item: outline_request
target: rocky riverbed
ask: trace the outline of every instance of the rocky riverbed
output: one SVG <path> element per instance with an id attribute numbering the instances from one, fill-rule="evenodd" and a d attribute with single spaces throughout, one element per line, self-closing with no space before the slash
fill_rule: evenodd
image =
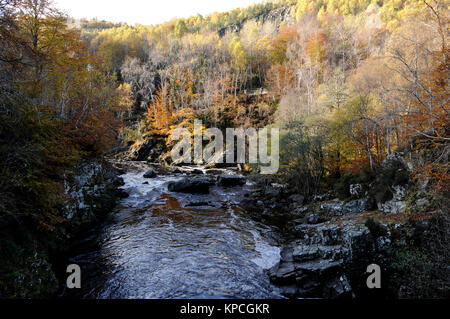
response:
<path id="1" fill-rule="evenodd" d="M 79 263 L 88 273 L 84 277 L 87 284 L 80 292 L 66 291 L 64 297 L 101 298 L 325 298 L 396 297 L 389 285 L 393 250 L 418 236 L 416 229 L 426 232 L 428 222 L 419 220 L 415 226 L 408 225 L 404 218 L 407 188 L 395 186 L 392 198 L 379 202 L 361 185 L 350 185 L 351 199 L 339 200 L 331 190 L 308 201 L 301 195 L 292 193 L 284 185 L 268 183 L 259 179 L 249 179 L 233 168 L 176 167 L 140 162 L 113 160 L 112 164 L 124 180 L 121 204 L 108 215 L 108 219 L 74 249 L 77 254 L 71 256 L 70 262 Z M 375 263 L 383 269 L 383 289 L 369 290 L 366 284 L 368 266 Z"/>
<path id="2" fill-rule="evenodd" d="M 159 165 L 136 162 L 121 161 L 112 163 L 121 172 L 124 183 L 122 190 L 128 194 L 110 214 L 108 218 L 75 246 L 68 262 L 79 264 L 83 272 L 82 290 L 66 290 L 61 293 L 66 298 L 279 298 L 284 298 L 277 285 L 271 282 L 267 271 L 280 260 L 281 237 L 277 228 L 252 219 L 240 205 L 246 193 L 251 191 L 254 186 L 232 169 L 206 169 L 199 167 L 164 167 Z"/>
<path id="3" fill-rule="evenodd" d="M 18 251 L 10 266 L 21 271 L 12 272 L 14 286 L 4 286 L 2 295 L 21 297 L 54 296 L 60 283 L 59 297 L 68 298 L 323 298 L 400 297 L 402 287 L 391 287 L 392 264 L 395 251 L 407 247 L 412 242 L 422 242 L 431 233 L 433 211 L 427 196 L 427 186 L 425 182 L 413 189 L 406 184 L 389 187 L 392 196 L 378 196 L 373 185 L 348 184 L 349 199 L 339 199 L 332 190 L 308 200 L 283 185 L 275 184 L 254 176 L 247 176 L 235 168 L 175 167 L 136 161 L 111 159 L 106 163 L 86 163 L 66 179 L 66 192 L 71 199 L 61 208 L 64 219 L 51 238 L 41 238 L 37 233 L 33 235 L 29 251 Z M 80 264 L 83 272 L 83 288 L 75 291 L 65 289 L 66 266 L 70 263 Z M 382 267 L 383 289 L 371 290 L 366 287 L 367 266 L 374 263 Z M 399 168 L 389 161 L 404 161 L 396 155 L 384 163 L 385 167 Z M 18 239 L 6 238 L 15 243 Z M 420 213 L 428 210 L 426 216 Z"/>

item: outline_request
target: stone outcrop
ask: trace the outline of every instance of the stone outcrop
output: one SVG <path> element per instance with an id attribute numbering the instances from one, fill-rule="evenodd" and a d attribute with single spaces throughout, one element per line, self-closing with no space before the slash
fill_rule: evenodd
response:
<path id="1" fill-rule="evenodd" d="M 336 200 L 331 201 L 322 203 L 320 207 L 322 211 L 326 213 L 331 215 L 340 216 L 362 212 L 370 210 L 375 208 L 374 203 L 370 198 L 365 198 L 361 199 L 354 200 L 347 202 Z"/>
<path id="2" fill-rule="evenodd" d="M 377 177 L 379 183 L 384 181 L 384 184 L 379 191 L 380 194 L 385 194 L 384 196 L 376 196 L 378 210 L 384 213 L 391 214 L 397 214 L 406 212 L 407 205 L 405 200 L 407 196 L 409 177 L 409 173 L 413 167 L 412 164 L 406 161 L 402 153 L 392 153 L 382 162 L 380 172 L 381 170 L 381 175 Z M 386 194 L 390 196 L 387 197 Z"/>
<path id="3" fill-rule="evenodd" d="M 268 271 L 271 281 L 279 286 L 283 294 L 292 298 L 354 298 L 355 290 L 352 283 L 356 268 L 358 273 L 364 273 L 365 269 L 370 262 L 372 256 L 377 255 L 381 258 L 387 254 L 390 241 L 388 237 L 374 239 L 367 227 L 361 224 L 354 218 L 341 223 L 329 222 L 312 225 L 308 224 L 298 224 L 295 228 L 297 240 L 288 244 L 282 249 L 280 262 Z"/>
<path id="4" fill-rule="evenodd" d="M 159 162 L 161 157 L 166 151 L 166 137 L 160 136 L 153 136 L 147 138 L 144 142 L 140 143 L 136 143 L 131 146 L 125 158 L 132 161 L 140 161 Z"/>
<path id="5" fill-rule="evenodd" d="M 118 198 L 122 198 L 128 196 L 120 188 L 124 183 L 123 179 L 117 175 L 121 174 L 108 163 L 101 163 L 97 161 L 81 165 L 75 175 L 67 177 L 64 183 L 65 187 L 65 192 L 70 199 L 66 203 L 61 212 L 63 216 L 67 221 L 62 227 L 68 227 L 72 228 L 85 227 L 95 220 L 98 215 L 102 215 L 111 210 L 114 206 Z"/>
<path id="6" fill-rule="evenodd" d="M 168 190 L 171 192 L 194 193 L 208 193 L 211 186 L 215 185 L 215 180 L 208 177 L 197 176 L 192 178 L 185 178 L 179 181 L 173 182 L 168 183 Z"/>
<path id="7" fill-rule="evenodd" d="M 267 22 L 276 22 L 280 23 L 284 21 L 288 21 L 292 18 L 291 14 L 292 6 L 281 6 L 283 7 L 276 8 L 267 12 L 265 12 L 257 16 L 252 19 L 245 19 L 240 23 L 227 26 L 222 28 L 218 30 L 218 35 L 221 37 L 225 36 L 228 33 L 237 33 L 241 31 L 245 23 L 249 21 L 255 21 L 264 23 Z"/>
<path id="8" fill-rule="evenodd" d="M 407 205 L 405 201 L 406 195 L 406 188 L 403 186 L 397 185 L 399 186 L 393 186 L 393 198 L 390 200 L 385 202 L 381 202 L 377 203 L 378 209 L 380 211 L 384 213 L 393 214 L 397 214 L 406 212 Z"/>
<path id="9" fill-rule="evenodd" d="M 6 257 L 2 255 L 2 265 L 0 271 L 0 298 L 51 298 L 55 296 L 60 285 L 65 283 L 66 277 L 59 278 L 57 269 L 62 269 L 60 265 L 54 265 L 59 262 L 49 256 L 62 256 L 70 247 L 71 239 L 79 233 L 92 226 L 113 209 L 119 198 L 127 195 L 120 188 L 124 181 L 117 175 L 121 174 L 108 163 L 97 161 L 85 163 L 72 171 L 65 173 L 64 188 L 67 199 L 64 204 L 59 207 L 61 222 L 45 235 L 40 231 L 36 231 L 35 226 L 28 220 L 15 219 L 8 225 L 0 225 L 3 247 L 17 247 L 15 250 L 10 250 Z M 6 252 L 0 249 L 0 253 L 4 254 Z"/>

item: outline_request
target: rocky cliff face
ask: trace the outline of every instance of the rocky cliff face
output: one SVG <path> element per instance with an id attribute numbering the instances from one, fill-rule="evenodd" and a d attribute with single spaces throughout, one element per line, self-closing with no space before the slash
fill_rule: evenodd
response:
<path id="1" fill-rule="evenodd" d="M 53 256 L 58 256 L 66 250 L 71 240 L 77 233 L 99 221 L 103 215 L 111 211 L 122 193 L 119 187 L 123 182 L 114 168 L 106 163 L 96 162 L 83 164 L 72 172 L 68 172 L 65 182 L 65 192 L 69 196 L 65 206 L 60 208 L 62 221 L 53 231 L 42 231 L 30 220 L 17 220 L 7 225 L 0 225 L 1 246 L 0 251 L 2 262 L 0 269 L 0 298 L 39 298 L 52 297 L 57 292 L 59 285 L 56 273 L 65 271 L 65 269 L 56 269 Z"/>
<path id="2" fill-rule="evenodd" d="M 423 222 L 423 212 L 431 209 L 425 191 L 420 191 L 424 186 L 419 186 L 419 191 L 407 181 L 411 165 L 406 162 L 402 154 L 392 154 L 383 162 L 375 179 L 367 184 L 350 184 L 348 189 L 349 197 L 345 199 L 338 199 L 333 191 L 317 196 L 306 203 L 303 196 L 290 193 L 289 189 L 283 185 L 261 185 L 245 199 L 243 204 L 252 215 L 259 220 L 277 225 L 285 236 L 285 244 L 281 253 L 281 261 L 268 272 L 272 281 L 280 287 L 284 295 L 291 298 L 347 298 L 369 296 L 398 297 L 398 291 L 394 291 L 390 285 L 394 251 L 406 247 L 418 233 L 422 234 L 427 232 L 427 221 Z M 384 287 L 380 290 L 369 290 L 366 283 L 368 275 L 367 267 L 372 264 L 378 264 L 382 270 Z M 434 213 L 430 213 L 427 218 L 431 218 Z M 413 219 L 417 215 L 417 222 Z"/>
<path id="3" fill-rule="evenodd" d="M 86 227 L 100 217 L 111 210 L 114 206 L 116 202 L 123 194 L 119 187 L 123 185 L 123 180 L 118 176 L 119 172 L 108 163 L 95 161 L 88 163 L 84 163 L 73 173 L 65 181 L 65 192 L 69 198 L 61 213 L 66 221 L 64 225 L 74 230 L 80 227 Z"/>
<path id="4" fill-rule="evenodd" d="M 240 32 L 246 22 L 251 21 L 255 21 L 263 23 L 268 22 L 275 22 L 278 26 L 281 22 L 290 21 L 292 18 L 291 11 L 292 7 L 288 6 L 284 6 L 279 8 L 274 9 L 266 13 L 264 13 L 257 17 L 249 20 L 245 20 L 239 24 L 227 26 L 223 28 L 218 31 L 219 36 L 222 37 L 229 33 L 236 33 Z"/>
<path id="5" fill-rule="evenodd" d="M 389 254 L 391 240 L 388 233 L 382 237 L 374 238 L 369 230 L 361 221 L 362 214 L 355 214 L 350 218 L 343 220 L 341 218 L 323 223 L 314 224 L 308 223 L 300 223 L 294 227 L 298 238 L 289 243 L 283 248 L 281 261 L 269 271 L 270 279 L 280 286 L 284 294 L 289 297 L 312 298 L 336 298 L 355 297 L 365 282 L 364 276 L 367 266 L 373 263 L 384 265 Z"/>

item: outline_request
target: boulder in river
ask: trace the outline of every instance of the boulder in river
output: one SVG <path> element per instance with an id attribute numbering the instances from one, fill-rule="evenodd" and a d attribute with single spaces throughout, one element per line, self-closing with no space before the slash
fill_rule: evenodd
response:
<path id="1" fill-rule="evenodd" d="M 153 169 L 148 170 L 146 173 L 145 173 L 143 177 L 146 178 L 153 178 L 157 177 L 157 174 L 155 170 Z"/>
<path id="2" fill-rule="evenodd" d="M 193 169 L 190 173 L 194 175 L 204 175 L 204 172 L 202 170 L 198 169 Z"/>
<path id="3" fill-rule="evenodd" d="M 218 183 L 220 186 L 227 187 L 240 186 L 245 185 L 246 181 L 244 177 L 240 176 L 230 175 L 220 175 L 218 179 Z"/>
<path id="4" fill-rule="evenodd" d="M 194 193 L 209 193 L 210 187 L 216 183 L 212 179 L 205 177 L 198 176 L 193 178 L 186 178 L 179 181 L 173 182 L 168 183 L 168 190 L 171 192 Z"/>

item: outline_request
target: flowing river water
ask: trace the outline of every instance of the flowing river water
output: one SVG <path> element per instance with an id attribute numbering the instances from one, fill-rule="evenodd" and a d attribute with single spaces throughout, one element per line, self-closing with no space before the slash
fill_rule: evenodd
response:
<path id="1" fill-rule="evenodd" d="M 277 246 L 277 234 L 273 229 L 250 219 L 238 204 L 239 200 L 250 185 L 228 188 L 212 187 L 209 194 L 201 195 L 178 193 L 170 193 L 167 188 L 168 182 L 180 180 L 184 176 L 166 175 L 151 179 L 144 179 L 144 170 L 133 170 L 122 176 L 125 182 L 124 190 L 131 196 L 123 200 L 102 225 L 93 230 L 79 245 L 76 255 L 71 258 L 70 262 L 80 265 L 82 272 L 82 288 L 64 292 L 67 297 L 88 298 L 144 298 L 148 299 L 169 298 L 282 298 L 277 287 L 271 284 L 265 271 L 280 260 L 280 250 Z"/>

